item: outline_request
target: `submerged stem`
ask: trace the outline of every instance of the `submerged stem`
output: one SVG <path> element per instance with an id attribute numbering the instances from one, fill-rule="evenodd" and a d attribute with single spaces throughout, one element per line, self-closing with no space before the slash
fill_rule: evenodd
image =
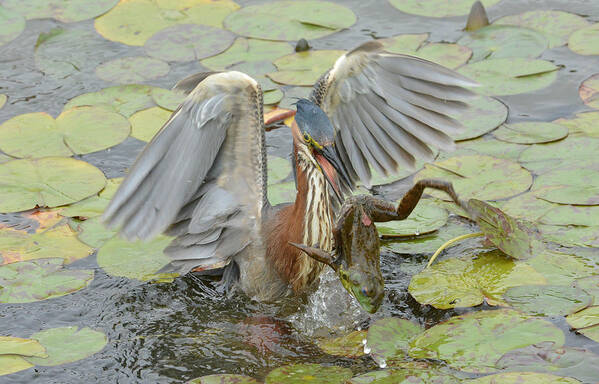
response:
<path id="1" fill-rule="evenodd" d="M 452 244 L 459 241 L 466 239 L 475 237 L 484 236 L 484 233 L 480 232 L 476 232 L 478 233 L 471 233 L 459 236 L 455 238 L 449 240 L 440 246 L 437 250 L 432 256 L 427 265 L 426 268 L 430 267 L 434 261 L 442 251 Z"/>

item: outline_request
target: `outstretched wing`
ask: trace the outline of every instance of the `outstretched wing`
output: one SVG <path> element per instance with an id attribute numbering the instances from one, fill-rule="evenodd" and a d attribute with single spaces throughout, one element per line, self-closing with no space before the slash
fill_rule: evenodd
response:
<path id="1" fill-rule="evenodd" d="M 195 267 L 212 268 L 225 266 L 234 255 L 260 237 L 262 208 L 266 201 L 266 160 L 264 154 L 264 131 L 262 117 L 262 93 L 256 81 L 239 71 L 195 75 L 183 80 L 177 87 L 190 94 L 141 153 L 105 211 L 104 218 L 110 227 L 120 227 L 120 233 L 129 239 L 146 239 L 163 232 L 177 237 L 164 252 L 172 258 L 170 268 L 183 274 Z"/>
<path id="2" fill-rule="evenodd" d="M 339 58 L 332 69 L 320 78 L 316 84 L 311 97 L 328 115 L 336 131 L 335 140 L 337 149 L 354 182 L 358 179 L 368 185 L 371 175 L 369 164 L 378 172 L 385 174 L 396 172 L 399 165 L 414 167 L 415 159 L 432 160 L 433 153 L 429 146 L 445 149 L 452 149 L 455 142 L 448 136 L 461 130 L 463 125 L 449 116 L 467 107 L 465 102 L 475 94 L 463 87 L 477 84 L 451 70 L 437 64 L 413 56 L 386 53 L 381 42 L 371 40 Z"/>

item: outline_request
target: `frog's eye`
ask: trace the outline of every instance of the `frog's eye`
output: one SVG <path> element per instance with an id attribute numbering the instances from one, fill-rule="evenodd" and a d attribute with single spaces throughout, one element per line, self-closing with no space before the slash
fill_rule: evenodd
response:
<path id="1" fill-rule="evenodd" d="M 310 136 L 307 132 L 305 133 L 304 133 L 303 137 L 305 142 L 310 142 L 311 137 Z"/>
<path id="2" fill-rule="evenodd" d="M 368 295 L 369 291 L 368 288 L 364 287 L 362 287 L 361 291 L 363 295 L 368 296 L 370 295 Z"/>

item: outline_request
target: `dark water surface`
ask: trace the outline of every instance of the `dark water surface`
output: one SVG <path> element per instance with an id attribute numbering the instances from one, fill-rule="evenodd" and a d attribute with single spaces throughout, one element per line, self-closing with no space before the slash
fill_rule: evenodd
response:
<path id="1" fill-rule="evenodd" d="M 22 305 L 0 305 L 1 334 L 24 337 L 43 329 L 72 325 L 86 326 L 104 331 L 110 341 L 105 349 L 89 358 L 57 367 L 38 367 L 0 378 L 0 383 L 32 383 L 135 382 L 164 383 L 177 382 L 212 373 L 242 373 L 261 378 L 272 368 L 293 362 L 331 363 L 350 367 L 357 373 L 376 368 L 370 358 L 354 359 L 336 358 L 323 353 L 315 344 L 309 324 L 302 320 L 302 313 L 310 313 L 311 309 L 305 297 L 294 302 L 267 304 L 251 302 L 245 297 L 223 298 L 210 282 L 200 282 L 190 277 L 181 278 L 170 284 L 144 283 L 106 275 L 97 265 L 93 256 L 70 265 L 75 268 L 95 268 L 96 276 L 88 288 L 60 298 Z M 93 20 L 66 25 L 50 20 L 32 20 L 18 39 L 0 49 L 0 92 L 10 96 L 7 105 L 0 110 L 0 123 L 19 114 L 42 111 L 57 116 L 68 100 L 78 95 L 111 86 L 94 75 L 95 64 L 65 78 L 58 79 L 46 76 L 35 67 L 33 50 L 39 34 L 60 26 L 93 30 Z M 386 37 L 402 33 L 431 32 L 430 41 L 455 41 L 461 36 L 466 17 L 435 19 L 404 14 L 383 1 L 337 0 L 357 13 L 358 22 L 348 30 L 310 42 L 315 49 L 350 49 L 374 37 Z M 553 85 L 534 93 L 500 98 L 509 105 L 511 122 L 527 118 L 549 121 L 585 110 L 577 92 L 580 82 L 590 75 L 599 71 L 599 57 L 575 55 L 565 47 L 545 51 L 542 58 L 564 66 Z M 406 293 L 410 275 L 420 270 L 426 261 L 426 256 L 408 256 L 383 253 L 382 262 L 386 285 L 386 297 L 380 312 L 371 318 L 363 313 L 355 313 L 364 327 L 373 319 L 390 315 L 404 317 L 428 326 L 463 311 L 442 311 L 420 306 Z M 599 0 L 556 1 L 505 0 L 488 10 L 490 19 L 534 9 L 559 9 L 588 16 L 589 21 L 599 22 Z M 122 176 L 144 144 L 130 137 L 117 147 L 81 157 L 103 170 L 108 178 Z M 143 55 L 143 48 L 106 41 L 105 50 L 88 53 L 98 64 L 117 57 Z M 179 79 L 204 69 L 198 62 L 172 65 L 168 76 L 147 84 L 170 88 Z M 268 133 L 269 152 L 285 156 L 290 150 L 290 133 L 283 128 Z M 556 323 L 568 336 L 568 345 L 588 347 L 599 353 L 597 344 L 570 332 L 561 317 Z M 467 242 L 449 250 L 446 257 L 459 254 L 467 248 L 476 247 L 476 242 Z M 399 190 L 386 187 L 387 197 L 397 198 Z M 294 312 L 296 320 L 290 321 L 289 314 Z M 237 1 L 242 5 L 259 2 Z M 347 326 L 354 326 L 350 318 Z"/>

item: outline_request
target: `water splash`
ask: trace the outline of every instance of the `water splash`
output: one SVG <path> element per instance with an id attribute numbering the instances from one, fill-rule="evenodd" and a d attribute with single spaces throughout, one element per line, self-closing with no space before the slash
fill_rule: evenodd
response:
<path id="1" fill-rule="evenodd" d="M 371 348 L 366 344 L 364 344 L 364 353 L 366 354 L 370 354 L 371 350 Z"/>
<path id="2" fill-rule="evenodd" d="M 382 370 L 383 369 L 387 367 L 387 364 L 385 360 L 384 359 L 379 362 L 379 366 Z"/>

